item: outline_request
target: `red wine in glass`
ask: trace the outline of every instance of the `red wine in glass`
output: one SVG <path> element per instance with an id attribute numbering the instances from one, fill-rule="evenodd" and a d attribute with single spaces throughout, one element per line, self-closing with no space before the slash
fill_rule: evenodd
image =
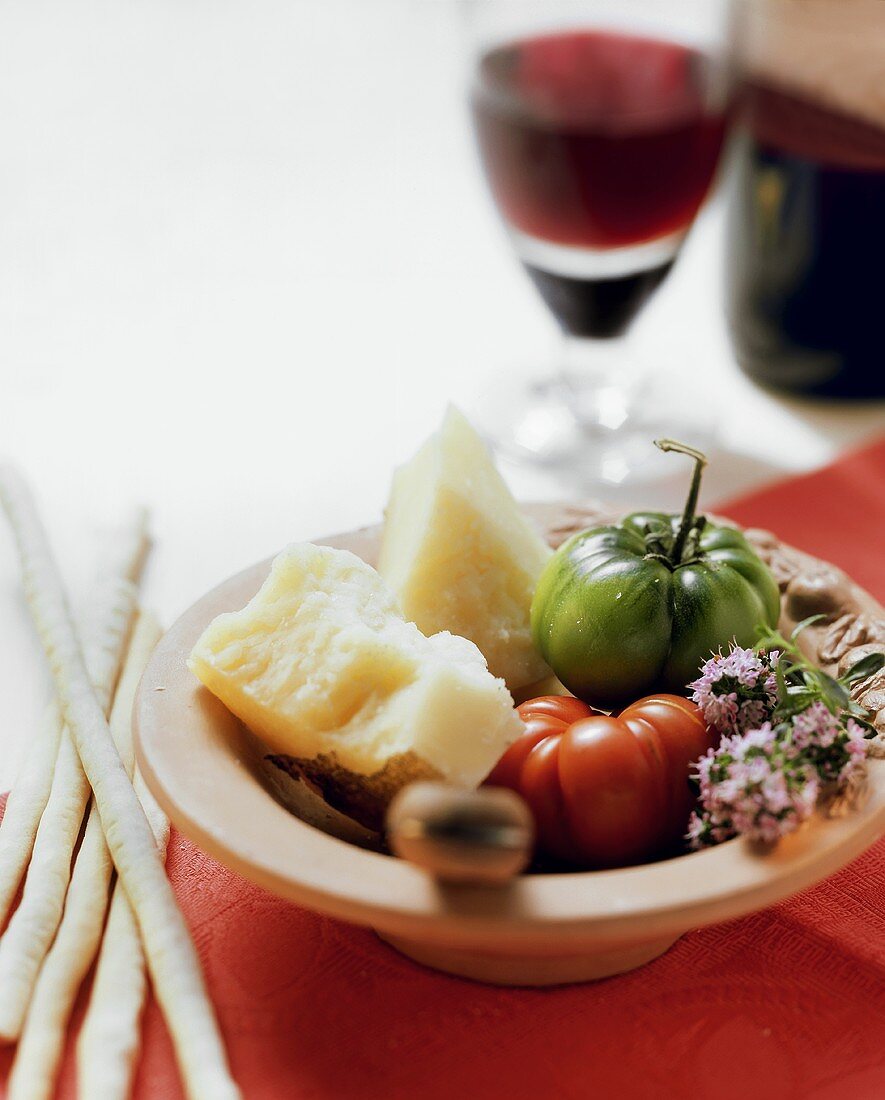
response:
<path id="1" fill-rule="evenodd" d="M 479 149 L 495 201 L 516 240 L 517 251 L 536 286 L 565 331 L 580 338 L 618 336 L 668 273 L 682 240 L 711 186 L 727 122 L 725 96 L 710 96 L 717 72 L 704 54 L 685 46 L 656 39 L 602 31 L 571 30 L 512 41 L 484 53 L 479 62 L 471 100 Z"/>

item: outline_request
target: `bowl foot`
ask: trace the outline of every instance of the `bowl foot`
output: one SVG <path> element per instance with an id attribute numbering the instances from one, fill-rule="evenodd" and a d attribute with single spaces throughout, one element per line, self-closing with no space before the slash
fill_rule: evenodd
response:
<path id="1" fill-rule="evenodd" d="M 491 984 L 511 986 L 547 986 L 598 980 L 638 968 L 664 954 L 672 945 L 677 937 L 620 945 L 573 955 L 508 955 L 448 947 L 443 945 L 412 940 L 378 932 L 380 938 L 401 953 L 421 964 L 443 972 Z"/>

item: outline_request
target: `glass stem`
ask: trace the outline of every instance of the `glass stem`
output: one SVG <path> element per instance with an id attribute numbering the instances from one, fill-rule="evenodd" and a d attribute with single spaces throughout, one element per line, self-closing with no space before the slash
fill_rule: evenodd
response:
<path id="1" fill-rule="evenodd" d="M 578 337 L 566 334 L 564 338 L 561 373 L 573 414 L 586 432 L 602 434 L 618 429 L 628 417 L 629 393 L 625 385 L 625 373 L 629 375 L 629 358 L 624 351 L 626 342 L 623 337 L 601 338 Z"/>

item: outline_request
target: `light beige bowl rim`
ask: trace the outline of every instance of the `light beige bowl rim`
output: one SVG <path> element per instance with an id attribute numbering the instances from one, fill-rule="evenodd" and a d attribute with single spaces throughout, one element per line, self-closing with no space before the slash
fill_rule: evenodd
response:
<path id="1" fill-rule="evenodd" d="M 222 864 L 275 894 L 318 911 L 394 935 L 440 943 L 555 952 L 566 947 L 658 938 L 760 909 L 820 881 L 860 854 L 885 831 L 885 760 L 871 761 L 868 798 L 860 808 L 837 818 L 815 818 L 771 850 L 740 840 L 655 864 L 607 871 L 522 875 L 505 888 L 441 885 L 410 863 L 348 844 L 299 820 L 271 796 L 237 750 L 236 722 L 187 669 L 185 660 L 201 631 L 216 614 L 243 606 L 268 574 L 269 560 L 246 569 L 210 591 L 181 616 L 159 643 L 141 681 L 134 714 L 139 764 L 151 790 L 176 827 Z M 352 550 L 374 564 L 378 529 L 366 529 L 322 541 Z"/>

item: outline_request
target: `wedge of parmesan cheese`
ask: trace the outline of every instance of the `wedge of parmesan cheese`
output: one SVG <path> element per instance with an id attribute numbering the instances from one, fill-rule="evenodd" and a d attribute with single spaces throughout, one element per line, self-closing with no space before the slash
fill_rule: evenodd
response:
<path id="1" fill-rule="evenodd" d="M 532 643 L 529 610 L 537 580 L 552 551 L 518 507 L 480 437 L 459 411 L 450 406 L 439 432 L 429 439 L 408 464 L 396 471 L 387 511 L 378 570 L 393 589 L 402 613 L 428 635 L 444 629 L 472 640 L 482 652 L 493 675 L 503 678 L 512 692 L 550 674 Z"/>
<path id="2" fill-rule="evenodd" d="M 418 778 L 442 778 L 465 787 L 477 786 L 524 727 L 503 682 L 490 675 L 480 651 L 468 640 L 443 632 L 427 638 L 401 615 L 388 588 L 374 570 L 351 552 L 297 543 L 279 554 L 263 587 L 242 610 L 220 615 L 208 626 L 192 651 L 188 665 L 204 685 L 290 766 L 321 787 L 332 802 L 361 821 L 376 825 L 389 799 L 404 784 Z"/>

